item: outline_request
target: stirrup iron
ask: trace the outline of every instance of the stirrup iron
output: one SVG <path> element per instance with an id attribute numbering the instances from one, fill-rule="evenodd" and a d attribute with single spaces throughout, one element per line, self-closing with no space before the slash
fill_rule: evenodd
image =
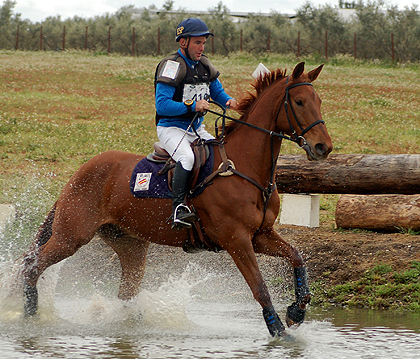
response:
<path id="1" fill-rule="evenodd" d="M 187 206 L 185 204 L 181 203 L 175 209 L 173 214 L 173 218 L 172 229 L 187 228 L 191 228 L 193 223 L 197 220 L 197 217 L 195 213 L 191 211 L 191 209 Z"/>

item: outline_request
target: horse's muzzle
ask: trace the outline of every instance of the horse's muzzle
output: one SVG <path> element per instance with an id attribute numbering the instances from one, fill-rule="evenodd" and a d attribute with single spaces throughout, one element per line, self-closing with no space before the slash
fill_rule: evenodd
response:
<path id="1" fill-rule="evenodd" d="M 309 161 L 320 161 L 325 160 L 328 156 L 328 155 L 332 150 L 332 145 L 331 147 L 327 145 L 322 143 L 318 143 L 314 146 L 312 147 L 307 143 L 301 147 L 306 151 L 306 153 Z"/>

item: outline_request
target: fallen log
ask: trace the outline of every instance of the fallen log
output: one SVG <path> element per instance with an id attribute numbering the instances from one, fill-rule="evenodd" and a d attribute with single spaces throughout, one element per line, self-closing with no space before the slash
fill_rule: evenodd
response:
<path id="1" fill-rule="evenodd" d="M 352 228 L 373 230 L 380 231 L 394 232 L 402 228 L 404 229 L 418 231 L 420 230 L 420 195 L 342 195 L 337 203 L 335 216 L 337 228 L 342 228 L 347 229 Z"/>
<path id="2" fill-rule="evenodd" d="M 313 161 L 308 161 L 305 155 L 281 155 L 277 162 L 275 178 L 278 193 L 313 193 L 348 194 L 420 194 L 420 155 L 374 155 L 352 154 L 334 154 L 329 156 L 327 160 L 321 162 Z"/>

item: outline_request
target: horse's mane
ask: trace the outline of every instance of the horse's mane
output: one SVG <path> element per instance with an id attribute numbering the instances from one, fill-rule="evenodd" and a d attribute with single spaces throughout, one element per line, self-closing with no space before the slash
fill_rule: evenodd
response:
<path id="1" fill-rule="evenodd" d="M 237 111 L 241 115 L 241 119 L 243 119 L 244 115 L 248 112 L 251 107 L 265 89 L 275 82 L 282 79 L 286 77 L 286 70 L 275 70 L 258 77 L 252 85 L 255 91 L 250 93 L 248 90 L 246 96 L 239 101 Z M 239 124 L 238 122 L 231 121 L 226 123 L 225 130 L 225 134 L 232 132 Z"/>

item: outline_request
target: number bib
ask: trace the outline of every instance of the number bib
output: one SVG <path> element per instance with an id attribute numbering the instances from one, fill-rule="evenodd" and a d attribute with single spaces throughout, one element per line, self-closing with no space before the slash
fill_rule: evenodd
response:
<path id="1" fill-rule="evenodd" d="M 185 84 L 184 86 L 183 93 L 182 102 L 189 100 L 199 101 L 204 99 L 208 99 L 210 96 L 210 88 L 209 84 L 203 83 L 199 84 Z"/>

